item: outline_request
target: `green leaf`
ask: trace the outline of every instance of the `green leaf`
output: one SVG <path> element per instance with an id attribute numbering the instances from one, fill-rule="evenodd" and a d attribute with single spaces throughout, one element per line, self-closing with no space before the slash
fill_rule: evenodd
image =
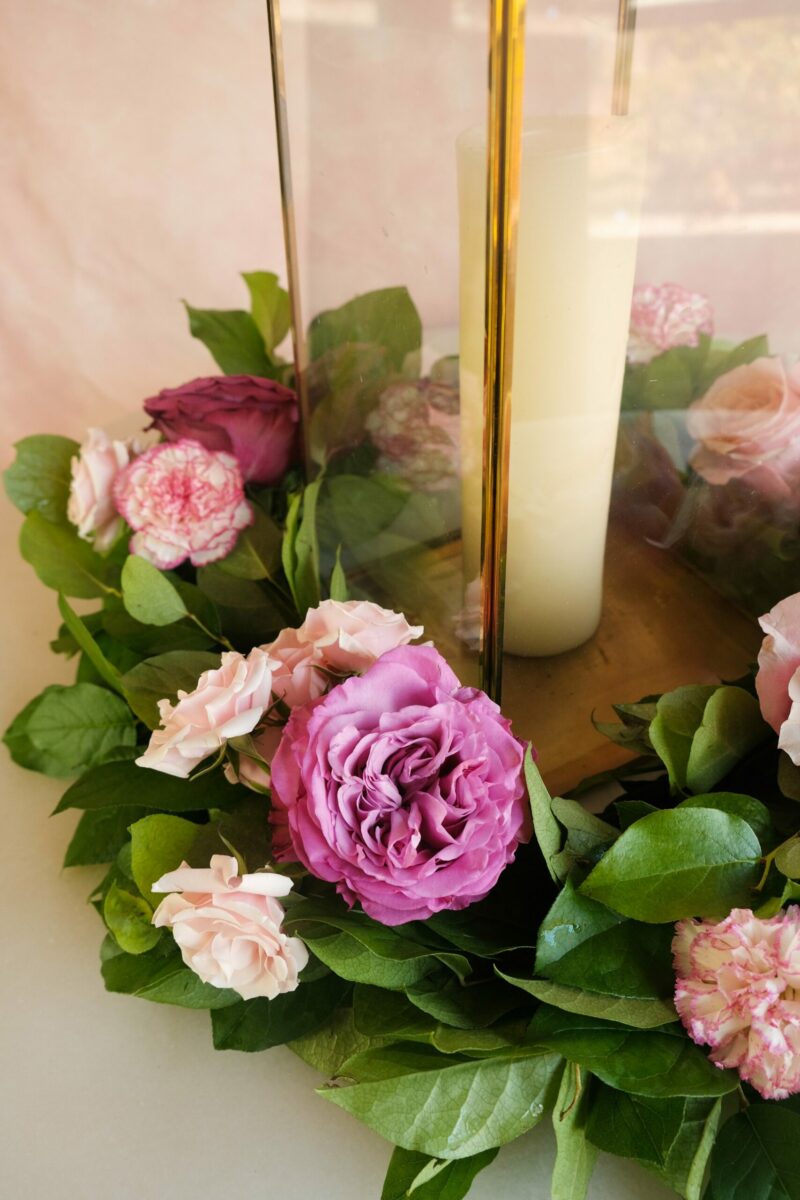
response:
<path id="1" fill-rule="evenodd" d="M 593 862 L 602 856 L 619 835 L 619 830 L 586 810 L 582 804 L 575 800 L 555 796 L 551 803 L 552 812 L 556 818 L 567 831 L 567 848 L 568 856 Z"/>
<path id="2" fill-rule="evenodd" d="M 68 867 L 108 863 L 113 862 L 123 846 L 129 839 L 129 826 L 145 814 L 146 809 L 138 805 L 84 812 L 77 826 L 64 857 L 64 866 Z"/>
<path id="3" fill-rule="evenodd" d="M 755 1103 L 733 1117 L 725 1124 L 717 1139 L 711 1157 L 709 1200 L 800 1200 L 800 1157 L 797 1152 L 800 1141 L 800 1114 L 775 1104 Z"/>
<path id="4" fill-rule="evenodd" d="M 298 613 L 304 616 L 308 609 L 320 603 L 319 558 L 319 548 L 316 524 L 316 513 L 321 479 L 317 479 L 306 487 L 303 493 L 291 497 L 287 518 L 282 550 L 283 566 Z"/>
<path id="5" fill-rule="evenodd" d="M 562 840 L 561 828 L 552 811 L 550 795 L 534 762 L 530 744 L 526 748 L 524 760 L 524 773 L 532 816 L 534 833 L 549 873 L 554 882 L 559 882 L 561 877 L 554 866 L 554 859 L 560 852 Z"/>
<path id="6" fill-rule="evenodd" d="M 339 1086 L 319 1089 L 320 1094 L 401 1147 L 439 1158 L 464 1158 L 509 1142 L 534 1126 L 541 1118 L 550 1095 L 560 1059 L 552 1054 L 539 1054 L 520 1048 L 476 1060 L 442 1055 L 426 1047 L 392 1046 L 359 1054 L 342 1065 Z"/>
<path id="7" fill-rule="evenodd" d="M 749 824 L 761 844 L 762 848 L 766 847 L 772 836 L 773 830 L 769 810 L 762 802 L 750 796 L 727 792 L 714 792 L 703 795 L 694 795 L 682 801 L 677 807 L 682 808 L 711 808 L 740 817 Z"/>
<path id="8" fill-rule="evenodd" d="M 103 902 L 103 918 L 117 945 L 125 952 L 136 955 L 150 950 L 160 939 L 161 931 L 152 925 L 152 907 L 142 898 L 121 888 L 113 881 Z"/>
<path id="9" fill-rule="evenodd" d="M 463 982 L 442 968 L 433 972 L 404 990 L 408 1000 L 421 1011 L 441 1023 L 461 1029 L 480 1029 L 490 1025 L 519 1006 L 519 999 L 510 987 L 506 987 L 499 978 Z"/>
<path id="10" fill-rule="evenodd" d="M 199 629 L 196 625 L 185 620 L 170 626 L 160 627 L 139 622 L 129 615 L 122 604 L 121 596 L 119 602 L 114 598 L 103 613 L 103 629 L 108 635 L 124 645 L 140 658 L 151 657 L 163 652 L 182 649 L 188 650 L 205 649 L 214 644 L 216 639 L 210 632 Z"/>
<path id="11" fill-rule="evenodd" d="M 133 995 L 156 1002 L 171 1004 L 194 1009 L 215 1009 L 238 1003 L 241 998 L 231 989 L 219 989 L 201 981 L 193 971 L 184 965 L 173 943 L 160 943 L 151 951 L 137 955 L 123 953 L 112 943 L 105 943 L 101 955 L 101 971 L 107 991 Z M 165 955 L 162 948 L 165 944 L 170 947 Z"/>
<path id="12" fill-rule="evenodd" d="M 284 926 L 288 932 L 298 933 L 321 961 L 342 978 L 394 990 L 409 987 L 440 966 L 445 966 L 460 977 L 470 974 L 470 962 L 461 955 L 430 949 L 375 921 L 360 913 L 335 911 L 315 901 L 298 898 L 289 908 Z"/>
<path id="13" fill-rule="evenodd" d="M 406 287 L 392 287 L 374 291 L 358 296 L 336 309 L 324 311 L 314 318 L 309 328 L 309 346 L 311 360 L 318 359 L 329 350 L 350 343 L 375 344 L 385 349 L 389 366 L 395 370 L 418 375 L 422 336 L 421 320 Z"/>
<path id="14" fill-rule="evenodd" d="M 130 828 L 132 848 L 131 864 L 133 877 L 143 897 L 149 902 L 158 903 L 160 898 L 152 892 L 152 885 L 165 874 L 178 868 L 189 856 L 198 833 L 198 825 L 176 816 L 164 814 L 153 814 L 136 821 Z"/>
<path id="15" fill-rule="evenodd" d="M 800 879 L 800 836 L 795 836 L 782 845 L 776 853 L 774 861 L 777 868 L 783 875 L 791 879 Z"/>
<path id="16" fill-rule="evenodd" d="M 108 760 L 119 747 L 133 747 L 136 742 L 136 729 L 129 708 L 123 700 L 103 687 L 88 683 L 81 683 L 72 686 L 48 688 L 32 706 L 28 706 L 24 727 L 20 724 L 22 713 L 15 721 L 15 736 L 24 738 L 27 745 L 41 756 L 39 761 L 48 767 L 47 773 L 66 777 Z"/>
<path id="17" fill-rule="evenodd" d="M 723 779 L 735 765 L 769 735 L 769 728 L 762 719 L 757 698 L 740 687 L 722 686 L 713 693 L 706 704 L 700 725 L 693 737 L 686 772 L 686 785 L 692 793 L 705 793 Z"/>
<path id="18" fill-rule="evenodd" d="M 280 286 L 277 275 L 263 271 L 241 273 L 250 293 L 252 318 L 262 338 L 268 354 L 273 357 L 275 349 L 286 338 L 290 325 L 290 302 L 288 292 Z"/>
<path id="19" fill-rule="evenodd" d="M 570 1013 L 542 1004 L 531 1022 L 528 1035 L 531 1044 L 552 1049 L 584 1067 L 612 1087 L 635 1094 L 661 1097 L 680 1096 L 719 1096 L 736 1089 L 739 1082 L 737 1072 L 721 1070 L 712 1064 L 703 1051 L 691 1041 L 682 1026 L 675 1024 L 652 1030 L 631 1029 L 607 1020 Z"/>
<path id="20" fill-rule="evenodd" d="M 129 555 L 123 566 L 121 578 L 123 600 L 127 613 L 142 624 L 160 626 L 168 625 L 185 617 L 189 611 L 179 593 L 167 577 L 147 560 L 137 555 Z"/>
<path id="21" fill-rule="evenodd" d="M 477 1174 L 491 1163 L 499 1152 L 494 1148 L 466 1158 L 445 1160 L 396 1147 L 393 1152 L 381 1195 L 381 1200 L 464 1200 Z"/>
<path id="22" fill-rule="evenodd" d="M 715 686 L 689 685 L 665 694 L 658 699 L 655 715 L 649 726 L 649 738 L 653 747 L 667 768 L 672 789 L 678 792 L 686 786 L 687 771 L 694 735 L 701 725 L 706 705 L 715 690 Z"/>
<path id="23" fill-rule="evenodd" d="M 387 478 L 368 478 L 352 475 L 338 475 L 328 480 L 326 499 L 336 531 L 336 536 L 345 548 L 359 552 L 359 557 L 366 556 L 371 552 L 367 548 L 398 519 L 409 500 L 409 492 L 402 484 Z"/>
<path id="24" fill-rule="evenodd" d="M 158 701 L 165 698 L 175 701 L 179 688 L 190 692 L 196 687 L 198 679 L 204 671 L 219 668 L 221 656 L 212 652 L 176 650 L 146 659 L 125 673 L 122 681 L 129 704 L 138 717 L 151 729 L 159 728 L 160 720 L 158 710 Z"/>
<path id="25" fill-rule="evenodd" d="M 343 1063 L 352 1056 L 369 1048 L 377 1043 L 356 1030 L 354 1026 L 352 1008 L 338 1008 L 331 1012 L 329 1021 L 322 1027 L 289 1043 L 289 1048 L 299 1057 L 326 1078 L 332 1077 Z"/>
<path id="26" fill-rule="evenodd" d="M 684 1120 L 676 1139 L 669 1151 L 665 1165 L 661 1168 L 653 1168 L 663 1181 L 687 1200 L 701 1200 L 704 1192 L 708 1163 L 722 1115 L 724 1100 L 720 1098 L 713 1102 L 699 1098 L 690 1098 L 685 1101 Z"/>
<path id="27" fill-rule="evenodd" d="M 572 1064 L 566 1064 L 562 1076 L 560 1088 L 554 1107 L 552 1119 L 556 1138 L 556 1158 L 553 1171 L 551 1189 L 551 1200 L 585 1200 L 598 1151 L 586 1138 L 586 1125 L 590 1112 L 588 1086 L 581 1081 L 580 1074 Z"/>
<path id="28" fill-rule="evenodd" d="M 677 1014 L 672 1003 L 666 1000 L 615 997 L 557 983 L 547 979 L 522 979 L 497 971 L 501 978 L 547 1004 L 581 1016 L 600 1017 L 638 1029 L 650 1029 L 657 1028 L 677 1019 Z"/>
<path id="29" fill-rule="evenodd" d="M 779 756 L 778 767 L 778 785 L 782 794 L 789 799 L 800 801 L 800 767 L 795 765 L 785 752 L 781 751 Z"/>
<path id="30" fill-rule="evenodd" d="M 120 671 L 106 658 L 97 642 L 63 595 L 59 594 L 58 605 L 62 620 L 80 648 L 89 660 L 97 673 L 111 688 L 124 697 L 125 692 Z"/>
<path id="31" fill-rule="evenodd" d="M 281 565 L 281 555 L 282 533 L 275 521 L 255 503 L 252 508 L 255 515 L 254 524 L 241 531 L 233 550 L 217 564 L 220 570 L 237 578 L 256 580 L 274 577 Z"/>
<path id="32" fill-rule="evenodd" d="M 748 907 L 759 876 L 760 845 L 750 826 L 739 817 L 709 809 L 679 808 L 650 814 L 630 826 L 593 869 L 580 888 L 581 893 L 637 920 L 653 923 L 673 922 L 690 916 L 723 917 L 734 907 Z"/>
<path id="33" fill-rule="evenodd" d="M 72 526 L 55 524 L 46 518 L 39 510 L 28 512 L 20 533 L 20 551 L 22 556 L 33 568 L 40 579 L 45 585 L 70 597 L 91 598 L 105 595 L 116 581 L 117 569 L 112 562 L 96 553 L 88 542 L 80 539 Z"/>
<path id="34" fill-rule="evenodd" d="M 331 576 L 329 591 L 330 599 L 339 602 L 347 602 L 349 595 L 346 576 L 341 563 L 341 546 L 337 547 L 335 564 Z"/>
<path id="35" fill-rule="evenodd" d="M 25 514 L 35 509 L 50 522 L 65 523 L 71 479 L 71 460 L 80 450 L 79 444 L 71 439 L 54 435 L 36 435 L 24 438 L 15 444 L 16 458 L 3 474 L 6 493 L 13 504 Z"/>
<path id="36" fill-rule="evenodd" d="M 155 809 L 170 812 L 198 812 L 204 810 L 230 808 L 239 803 L 245 793 L 245 789 L 230 784 L 220 772 L 203 774 L 195 779 L 183 779 L 152 770 L 147 770 L 130 761 L 117 761 L 104 764 L 89 771 L 71 785 L 62 797 L 54 812 L 59 813 L 70 808 L 92 811 L 138 805 L 145 809 Z"/>
<path id="37" fill-rule="evenodd" d="M 356 449 L 365 445 L 367 417 L 376 408 L 381 393 L 393 375 L 385 350 L 375 345 L 349 344 L 331 349 L 310 365 L 307 371 L 307 384 L 312 410 L 310 429 L 310 447 L 314 461 L 324 464 L 334 459 L 343 451 L 353 454 Z"/>
<path id="38" fill-rule="evenodd" d="M 277 996 L 272 1000 L 261 998 L 240 1002 L 211 1014 L 214 1048 L 252 1052 L 264 1050 L 310 1034 L 326 1023 L 332 1011 L 344 1002 L 350 990 L 350 984 L 329 973 L 314 982 L 301 982 L 295 991 Z"/>
<path id="39" fill-rule="evenodd" d="M 356 985 L 353 1000 L 354 1023 L 357 1029 L 370 1038 L 390 1042 L 421 1042 L 432 1046 L 443 1053 L 457 1053 L 476 1054 L 503 1050 L 524 1040 L 525 1021 L 509 1021 L 491 1028 L 473 1029 L 452 1028 L 424 1014 L 401 992 L 388 993 L 382 989 L 366 985 Z"/>
<path id="40" fill-rule="evenodd" d="M 769 356 L 769 344 L 767 335 L 758 335 L 743 342 L 732 348 L 715 346 L 700 377 L 696 395 L 702 396 L 716 379 L 738 366 L 745 365 L 761 357 Z"/>
<path id="41" fill-rule="evenodd" d="M 220 563 L 199 569 L 198 582 L 203 592 L 212 599 L 218 611 L 225 634 L 245 651 L 256 645 L 272 640 L 280 629 L 290 623 L 298 623 L 298 617 L 289 601 L 280 596 L 275 589 L 267 590 L 263 583 L 235 577 L 222 570 Z"/>
<path id="42" fill-rule="evenodd" d="M 270 378 L 275 375 L 275 365 L 267 354 L 263 337 L 253 317 L 243 310 L 223 310 L 197 309 L 184 302 L 189 321 L 190 334 L 203 343 L 225 375 L 248 375 L 257 377 Z"/>
<path id="43" fill-rule="evenodd" d="M 49 753 L 47 746 L 41 749 L 32 743 L 27 733 L 29 721 L 40 704 L 49 693 L 62 693 L 63 685 L 50 685 L 41 693 L 30 701 L 15 717 L 3 735 L 3 739 L 14 762 L 27 769 L 36 771 L 55 777 L 63 777 L 63 768 L 60 758 Z"/>

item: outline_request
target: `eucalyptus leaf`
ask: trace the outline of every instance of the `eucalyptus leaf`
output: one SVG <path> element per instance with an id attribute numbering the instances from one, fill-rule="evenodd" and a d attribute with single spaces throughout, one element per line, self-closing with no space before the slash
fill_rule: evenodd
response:
<path id="1" fill-rule="evenodd" d="M 118 581 L 118 568 L 109 560 L 98 555 L 88 542 L 80 539 L 73 527 L 54 523 L 36 509 L 27 514 L 20 533 L 20 551 L 23 558 L 31 565 L 42 582 L 47 586 L 70 597 L 91 598 L 105 595 Z"/>
<path id="2" fill-rule="evenodd" d="M 403 1148 L 441 1158 L 464 1158 L 503 1144 L 521 1135 L 539 1121 L 552 1094 L 555 1074 L 561 1061 L 556 1055 L 516 1049 L 475 1060 L 443 1055 L 425 1047 L 391 1046 L 357 1055 L 342 1065 L 338 1086 L 322 1088 L 319 1094 L 358 1118 L 381 1135 Z"/>
<path id="3" fill-rule="evenodd" d="M 681 808 L 649 814 L 629 827 L 589 874 L 579 891 L 625 915 L 650 923 L 673 922 L 690 916 L 723 917 L 736 906 L 749 907 L 759 876 L 760 845 L 751 828 L 741 817 L 710 809 Z"/>
<path id="4" fill-rule="evenodd" d="M 80 450 L 79 444 L 71 439 L 54 435 L 35 435 L 24 438 L 15 444 L 16 459 L 3 473 L 5 489 L 10 500 L 24 514 L 36 509 L 50 522 L 65 523 L 71 479 L 71 460 Z"/>
<path id="5" fill-rule="evenodd" d="M 252 315 L 244 310 L 216 310 L 195 308 L 184 302 L 189 321 L 191 335 L 203 343 L 225 375 L 249 375 L 257 377 L 272 378 L 275 373 L 275 365 L 267 353 L 263 337 Z"/>

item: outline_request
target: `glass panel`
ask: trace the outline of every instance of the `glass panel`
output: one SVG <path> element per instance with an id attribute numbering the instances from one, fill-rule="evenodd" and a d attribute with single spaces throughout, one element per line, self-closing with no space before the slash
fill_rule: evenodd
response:
<path id="1" fill-rule="evenodd" d="M 588 715 L 610 716 L 609 705 L 682 684 L 737 677 L 755 656 L 758 629 L 742 612 L 757 614 L 800 586 L 800 373 L 791 366 L 800 350 L 800 187 L 794 167 L 800 148 L 800 87 L 795 66 L 800 37 L 800 18 L 792 1 L 656 0 L 639 4 L 633 59 L 630 117 L 610 117 L 617 3 L 585 0 L 555 4 L 531 0 L 529 18 L 513 408 L 504 704 L 519 731 L 534 736 L 549 783 L 559 789 L 611 764 L 621 752 L 592 730 Z M 620 393 L 622 397 L 610 521 L 606 535 Z M 630 335 L 628 328 L 634 269 L 636 286 Z"/>

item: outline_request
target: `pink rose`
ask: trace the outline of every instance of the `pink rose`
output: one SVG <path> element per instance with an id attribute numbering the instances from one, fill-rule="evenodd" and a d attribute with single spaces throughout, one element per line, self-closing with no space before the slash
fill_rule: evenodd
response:
<path id="1" fill-rule="evenodd" d="M 107 550 L 113 543 L 121 528 L 122 523 L 114 502 L 113 485 L 119 474 L 129 463 L 138 449 L 133 441 L 111 440 L 104 431 L 93 427 L 89 432 L 89 439 L 81 446 L 78 456 L 71 459 L 71 480 L 67 513 L 69 521 L 77 527 L 79 536 L 88 540 L 93 534 L 95 548 L 99 551 Z"/>
<path id="2" fill-rule="evenodd" d="M 208 869 L 192 869 L 185 863 L 177 870 L 164 875 L 153 887 L 154 893 L 171 892 L 157 907 L 152 919 L 157 927 L 170 926 L 185 963 L 202 981 L 215 987 L 233 989 L 245 1000 L 261 997 L 273 999 L 279 994 L 295 990 L 298 985 L 298 975 L 308 962 L 308 952 L 301 939 L 286 936 L 281 929 L 285 910 L 275 897 L 287 895 L 292 886 L 291 880 L 269 871 L 239 876 L 236 858 L 216 854 Z"/>
<path id="3" fill-rule="evenodd" d="M 224 775 L 229 782 L 234 784 L 239 783 L 253 791 L 263 794 L 268 791 L 271 781 L 269 765 L 279 745 L 282 733 L 282 726 L 270 723 L 255 732 L 251 739 L 252 754 L 242 748 L 237 749 L 236 766 L 229 760 L 224 766 Z"/>
<path id="4" fill-rule="evenodd" d="M 410 626 L 403 615 L 367 601 L 339 602 L 325 599 L 319 606 L 308 611 L 304 622 L 298 629 L 283 629 L 275 641 L 263 647 L 277 663 L 273 670 L 273 691 L 291 708 L 308 703 L 324 694 L 338 677 L 365 671 L 381 655 L 422 635 L 423 626 Z"/>
<path id="5" fill-rule="evenodd" d="M 237 459 L 244 479 L 249 482 L 276 485 L 297 456 L 298 408 L 296 393 L 272 380 L 240 375 L 196 379 L 177 388 L 163 390 L 144 404 L 145 411 L 153 418 L 153 424 L 171 443 L 187 436 L 211 450 L 228 452 Z"/>
<path id="6" fill-rule="evenodd" d="M 254 648 L 246 657 L 235 651 L 222 653 L 220 667 L 202 673 L 193 692 L 178 691 L 176 705 L 164 698 L 158 703 L 162 728 L 153 732 L 145 753 L 136 760 L 137 765 L 184 778 L 204 759 L 218 752 L 228 739 L 249 734 L 255 727 L 271 703 L 272 660 L 262 649 Z"/>
<path id="7" fill-rule="evenodd" d="M 709 483 L 719 486 L 737 478 L 772 501 L 798 500 L 797 494 L 800 487 L 800 368 L 794 367 L 788 375 L 780 358 L 760 358 L 749 364 L 735 368 L 717 379 L 705 395 L 689 407 L 686 428 L 700 444 L 689 460 L 695 471 Z"/>
<path id="8" fill-rule="evenodd" d="M 130 544 L 130 551 L 143 557 L 162 570 L 174 568 L 188 558 L 196 567 L 222 559 L 233 549 L 240 531 L 254 522 L 253 510 L 244 495 L 242 479 L 236 460 L 229 454 L 207 450 L 195 441 L 183 440 L 173 444 L 165 443 L 154 446 L 136 459 L 116 477 L 113 491 L 117 508 L 135 532 Z"/>
<path id="9" fill-rule="evenodd" d="M 721 922 L 687 920 L 677 924 L 673 947 L 676 975 L 675 1004 L 682 1021 L 695 1042 L 711 1046 L 711 1060 L 720 1068 L 735 1068 L 765 1099 L 782 1099 L 800 1090 L 800 907 L 793 906 L 770 919 L 759 919 L 749 910 L 736 909 Z"/>
<path id="10" fill-rule="evenodd" d="M 272 764 L 272 813 L 276 857 L 286 860 L 298 859 L 315 877 L 332 882 L 349 905 L 359 901 L 369 915 L 387 926 L 424 919 L 439 911 L 461 909 L 487 895 L 529 832 L 529 813 L 522 777 L 523 748 L 495 703 L 475 688 L 463 688 L 443 658 L 432 647 L 403 646 L 382 655 L 363 675 L 350 678 L 317 701 L 293 711 Z"/>
<path id="11" fill-rule="evenodd" d="M 627 357 L 631 363 L 646 363 L 656 356 L 670 349 L 681 346 L 697 347 L 700 334 L 713 335 L 713 313 L 708 299 L 699 293 L 694 293 L 677 284 L 667 283 L 662 285 L 642 285 L 634 287 Z"/>
<path id="12" fill-rule="evenodd" d="M 800 592 L 782 600 L 767 614 L 758 619 L 765 635 L 758 657 L 758 670 L 755 682 L 762 714 L 765 720 L 779 735 L 779 746 L 786 751 L 795 763 L 800 765 Z"/>

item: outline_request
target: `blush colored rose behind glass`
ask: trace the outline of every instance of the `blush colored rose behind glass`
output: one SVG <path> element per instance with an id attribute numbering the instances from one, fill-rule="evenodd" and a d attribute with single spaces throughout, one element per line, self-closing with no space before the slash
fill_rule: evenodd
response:
<path id="1" fill-rule="evenodd" d="M 787 753 L 794 763 L 800 765 L 800 592 L 782 600 L 758 620 L 765 635 L 758 657 L 758 670 L 755 682 L 762 713 L 765 720 L 779 735 L 779 746 Z"/>
<path id="2" fill-rule="evenodd" d="M 757 919 L 750 910 L 736 909 L 722 923 L 689 920 L 678 923 L 673 944 L 676 979 L 675 1004 L 682 1021 L 695 1042 L 711 1046 L 711 1059 L 720 1068 L 733 1068 L 766 1099 L 782 1099 L 800 1090 L 800 908 L 794 906 L 770 919 Z"/>
<path id="3" fill-rule="evenodd" d="M 693 469 L 710 484 L 722 485 L 737 478 L 767 499 L 800 508 L 800 366 L 787 371 L 780 358 L 759 358 L 753 362 L 733 369 L 717 379 L 705 395 L 689 407 L 687 414 L 687 429 L 699 444 L 689 459 Z"/>
<path id="4" fill-rule="evenodd" d="M 528 833 L 528 809 L 521 774 L 523 748 L 496 705 L 478 690 L 463 687 L 435 648 L 405 645 L 382 656 L 362 676 L 350 678 L 322 698 L 293 712 L 272 765 L 274 845 L 278 859 L 299 859 L 316 877 L 333 882 L 350 905 L 358 900 L 369 915 L 388 926 L 427 918 L 437 911 L 461 909 L 488 894 Z"/>
<path id="5" fill-rule="evenodd" d="M 245 481 L 275 486 L 297 459 L 299 414 L 296 393 L 274 381 L 245 375 L 197 378 L 177 388 L 165 389 L 144 402 L 145 411 L 153 418 L 152 425 L 169 441 L 191 438 L 211 450 L 228 452 L 236 458 Z"/>
<path id="6" fill-rule="evenodd" d="M 293 885 L 289 879 L 269 871 L 239 876 L 236 858 L 216 854 L 207 869 L 193 869 L 184 862 L 180 868 L 165 875 L 153 885 L 153 892 L 170 892 L 153 914 L 153 925 L 170 927 L 185 963 L 203 981 L 215 987 L 233 989 L 245 1000 L 261 997 L 273 999 L 279 994 L 296 990 L 299 973 L 308 962 L 308 951 L 300 939 L 286 936 L 281 929 L 285 911 L 277 898 L 287 895 Z"/>
<path id="7" fill-rule="evenodd" d="M 240 531 L 252 524 L 255 514 L 245 498 L 241 474 L 236 460 L 228 453 L 209 451 L 195 441 L 183 440 L 173 444 L 162 443 L 143 453 L 116 477 L 113 490 L 116 507 L 134 531 L 129 552 L 143 557 L 161 570 L 174 569 L 188 558 L 194 566 L 206 565 L 225 557 L 233 550 Z"/>

